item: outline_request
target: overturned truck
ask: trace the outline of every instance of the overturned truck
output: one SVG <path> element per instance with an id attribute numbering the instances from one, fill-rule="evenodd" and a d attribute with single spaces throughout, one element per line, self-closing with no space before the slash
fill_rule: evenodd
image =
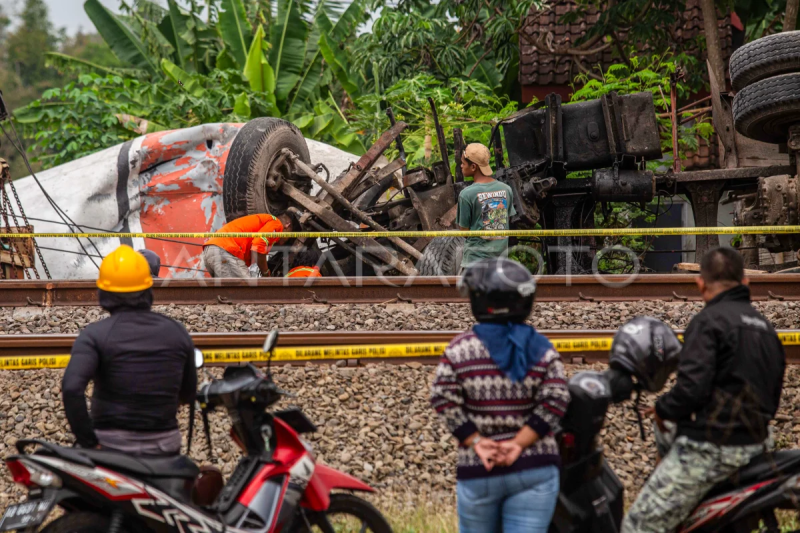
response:
<path id="1" fill-rule="evenodd" d="M 375 272 L 394 272 L 406 275 L 451 275 L 459 272 L 462 238 L 372 239 L 370 231 L 454 230 L 458 192 L 468 185 L 458 171 L 452 176 L 444 136 L 433 109 L 443 159 L 431 166 L 406 169 L 402 148 L 403 121 L 394 123 L 360 159 L 337 177 L 328 176 L 326 167 L 311 163 L 302 135 L 290 124 L 279 119 L 259 118 L 244 126 L 232 144 L 224 176 L 224 207 L 228 221 L 248 213 L 263 212 L 291 215 L 294 228 L 314 232 L 363 230 L 365 237 L 347 240 L 331 239 L 327 249 L 338 273 L 357 274 L 356 269 L 367 268 Z M 494 136 L 497 169 L 495 177 L 513 188 L 516 214 L 511 220 L 511 228 L 592 228 L 595 204 L 616 201 L 650 202 L 659 186 L 653 172 L 644 169 L 644 162 L 662 157 L 651 93 L 641 93 L 622 96 L 612 93 L 598 100 L 564 106 L 557 95 L 547 97 L 544 108 L 524 110 L 501 123 L 509 163 L 505 165 L 499 129 Z M 550 273 L 565 270 L 567 247 L 583 245 L 578 239 L 560 238 L 545 243 Z M 394 142 L 400 147 L 400 157 L 380 168 L 373 167 L 380 156 Z M 296 240 L 291 246 L 296 253 L 319 244 L 314 239 Z M 457 130 L 455 134 L 455 156 L 458 161 L 465 143 Z M 592 171 L 589 178 L 567 179 L 568 172 Z M 274 258 L 273 271 L 281 272 L 280 258 Z M 319 192 L 311 194 L 313 184 L 319 185 Z"/>

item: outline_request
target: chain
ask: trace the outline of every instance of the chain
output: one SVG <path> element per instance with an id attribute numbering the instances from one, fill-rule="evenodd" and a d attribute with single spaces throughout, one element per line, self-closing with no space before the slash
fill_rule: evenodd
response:
<path id="1" fill-rule="evenodd" d="M 2 187 L 2 193 L 0 196 L 0 209 L 5 225 L 7 234 L 11 234 L 11 226 L 8 219 L 7 209 L 8 199 L 5 190 L 5 182 L 9 175 L 9 167 L 4 159 L 0 158 L 0 187 Z M 15 279 L 17 275 L 17 271 L 15 258 L 16 246 L 10 243 L 9 248 L 11 263 L 11 271 Z M 3 269 L 3 276 L 5 279 L 5 269 Z M 21 259 L 23 266 L 25 261 Z"/>
<path id="2" fill-rule="evenodd" d="M 28 220 L 15 187 L 13 181 L 9 179 L 9 186 L 15 198 L 17 205 L 26 227 L 30 227 Z M 32 240 L 35 251 L 43 267 L 45 273 L 48 279 L 52 279 L 51 275 L 43 257 L 42 253 L 35 238 L 32 239 Z M 34 262 L 34 271 L 38 280 L 40 277 Z"/>

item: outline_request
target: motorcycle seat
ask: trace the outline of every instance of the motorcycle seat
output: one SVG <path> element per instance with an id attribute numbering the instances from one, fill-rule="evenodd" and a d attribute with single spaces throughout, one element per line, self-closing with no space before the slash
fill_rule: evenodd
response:
<path id="1" fill-rule="evenodd" d="M 148 478 L 171 478 L 194 479 L 199 475 L 199 468 L 191 459 L 183 455 L 165 456 L 134 456 L 122 453 L 105 450 L 81 450 L 81 453 L 98 465 Z"/>
<path id="2" fill-rule="evenodd" d="M 199 469 L 190 458 L 181 455 L 165 456 L 138 456 L 107 450 L 87 449 L 64 447 L 48 443 L 38 443 L 45 445 L 35 453 L 50 455 L 55 455 L 70 461 L 80 462 L 87 465 L 96 465 L 146 478 L 166 478 L 195 479 L 199 473 Z"/>
<path id="3" fill-rule="evenodd" d="M 727 479 L 716 486 L 707 494 L 706 498 L 727 493 L 742 487 L 775 478 L 788 473 L 800 472 L 800 450 L 784 450 L 762 454 L 757 456 Z"/>

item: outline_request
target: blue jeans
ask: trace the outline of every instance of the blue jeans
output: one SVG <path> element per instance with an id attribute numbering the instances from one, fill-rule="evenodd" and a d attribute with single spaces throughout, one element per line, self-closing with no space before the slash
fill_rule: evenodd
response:
<path id="1" fill-rule="evenodd" d="M 554 513 L 559 491 L 559 469 L 555 466 L 547 466 L 499 476 L 462 480 L 457 481 L 457 490 L 459 525 L 460 533 L 546 533 Z"/>

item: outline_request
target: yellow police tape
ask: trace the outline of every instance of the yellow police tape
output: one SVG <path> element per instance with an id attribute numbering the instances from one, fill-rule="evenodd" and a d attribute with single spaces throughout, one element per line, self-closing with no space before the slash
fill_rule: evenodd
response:
<path id="1" fill-rule="evenodd" d="M 250 238 L 254 237 L 269 238 L 378 238 L 399 237 L 403 238 L 462 237 L 596 237 L 632 235 L 641 236 L 687 235 L 790 234 L 800 233 L 800 226 L 746 226 L 724 227 L 670 228 L 625 228 L 517 230 L 467 231 L 424 231 L 322 232 L 247 233 L 238 232 L 226 233 L 192 232 L 182 233 L 173 232 L 155 233 L 119 233 L 109 232 L 87 233 L 15 233 L 3 234 L 1 238 L 117 238 L 121 237 L 171 239 L 202 238 Z"/>
<path id="2" fill-rule="evenodd" d="M 272 359 L 273 363 L 351 359 L 373 359 L 419 357 L 437 357 L 443 353 L 448 343 L 423 343 L 372 345 L 336 346 L 282 347 L 273 350 Z M 23 370 L 49 368 L 66 368 L 70 355 L 39 355 L 41 356 L 0 357 L 0 370 Z M 550 339 L 555 349 L 561 353 L 578 352 L 602 352 L 609 351 L 614 337 L 596 337 L 592 338 Z M 266 362 L 269 356 L 260 349 L 238 350 L 203 350 L 205 362 L 211 364 L 221 364 L 247 362 Z M 800 332 L 777 332 L 783 346 L 793 346 L 800 345 Z"/>

